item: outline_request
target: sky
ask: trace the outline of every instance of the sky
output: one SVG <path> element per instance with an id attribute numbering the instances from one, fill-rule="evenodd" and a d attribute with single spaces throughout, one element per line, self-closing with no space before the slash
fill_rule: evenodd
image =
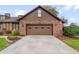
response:
<path id="1" fill-rule="evenodd" d="M 68 24 L 66 25 L 69 25 L 71 23 L 77 23 L 75 24 L 79 25 L 79 5 L 51 5 L 49 6 L 56 7 L 56 10 L 59 11 L 59 15 L 57 16 L 62 17 L 63 17 L 67 19 L 68 19 Z M 36 7 L 38 6 L 36 5 L 0 5 L 0 14 L 9 13 L 12 15 L 10 16 L 14 16 L 23 15 L 27 13 Z"/>

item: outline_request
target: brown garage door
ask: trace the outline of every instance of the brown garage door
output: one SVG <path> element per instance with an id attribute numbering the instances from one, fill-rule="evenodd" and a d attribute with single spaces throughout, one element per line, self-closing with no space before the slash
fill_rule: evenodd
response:
<path id="1" fill-rule="evenodd" d="M 51 25 L 27 25 L 26 28 L 27 30 L 26 31 L 27 35 L 52 35 L 53 31 L 53 26 Z"/>

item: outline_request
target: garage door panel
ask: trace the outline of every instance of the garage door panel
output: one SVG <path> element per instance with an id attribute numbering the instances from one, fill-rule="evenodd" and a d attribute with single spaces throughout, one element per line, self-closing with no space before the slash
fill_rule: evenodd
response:
<path id="1" fill-rule="evenodd" d="M 26 29 L 27 28 L 26 32 L 27 30 L 27 35 L 52 35 L 52 30 L 53 32 L 52 27 L 52 25 L 27 25 Z"/>

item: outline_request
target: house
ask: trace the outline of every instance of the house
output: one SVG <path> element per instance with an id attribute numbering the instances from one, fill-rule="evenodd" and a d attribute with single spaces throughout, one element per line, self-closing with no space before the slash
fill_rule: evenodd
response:
<path id="1" fill-rule="evenodd" d="M 13 31 L 11 30 L 15 29 L 19 30 L 19 22 L 16 20 L 20 17 L 11 17 L 10 13 L 5 13 L 4 15 L 0 15 L 0 30 L 4 30 L 6 32 Z"/>
<path id="2" fill-rule="evenodd" d="M 3 19 L 1 20 L 0 21 L 0 29 L 8 31 L 12 31 L 14 29 L 18 30 L 21 36 L 22 35 L 54 35 L 55 36 L 62 35 L 63 31 L 62 32 L 63 24 L 64 22 L 62 20 L 55 16 L 50 13 L 42 7 L 40 6 L 37 7 L 31 11 L 26 14 L 22 16 L 14 17 L 10 17 L 10 14 L 6 13 L 8 14 L 5 14 L 5 18 L 4 16 L 1 18 L 0 19 Z"/>

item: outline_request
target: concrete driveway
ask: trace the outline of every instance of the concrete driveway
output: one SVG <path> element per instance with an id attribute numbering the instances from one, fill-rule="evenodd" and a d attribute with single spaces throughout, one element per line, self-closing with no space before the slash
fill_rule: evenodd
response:
<path id="1" fill-rule="evenodd" d="M 33 35 L 29 36 L 26 36 L 24 37 L 20 40 L 10 46 L 2 51 L 0 53 L 5 54 L 3 53 L 8 54 L 26 54 L 24 53 L 33 54 L 68 54 L 66 53 L 71 54 L 73 54 L 78 53 L 78 52 L 67 45 L 55 37 L 50 35 Z"/>

